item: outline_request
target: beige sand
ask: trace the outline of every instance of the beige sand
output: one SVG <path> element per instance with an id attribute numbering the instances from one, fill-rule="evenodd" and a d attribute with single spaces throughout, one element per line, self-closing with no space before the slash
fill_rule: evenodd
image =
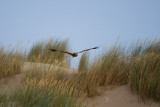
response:
<path id="1" fill-rule="evenodd" d="M 22 87 L 23 87 L 23 83 L 25 75 L 22 73 L 15 75 L 14 76 L 5 78 L 0 80 L 0 93 L 4 93 L 5 92 L 9 93 L 14 91 Z"/>
<path id="2" fill-rule="evenodd" d="M 49 64 L 38 63 L 28 62 L 24 62 L 24 64 L 22 68 L 22 71 L 31 70 L 35 68 L 40 68 L 42 70 L 54 70 L 59 69 L 67 72 L 68 73 L 77 73 L 77 70 L 76 69 L 68 68 L 61 67 Z"/>
<path id="3" fill-rule="evenodd" d="M 125 86 L 120 86 L 116 88 L 106 90 L 102 95 L 98 96 L 97 96 L 94 98 L 89 98 L 88 101 L 89 99 L 88 107 L 160 107 L 160 104 L 152 101 L 151 100 L 145 103 L 147 104 L 142 103 L 144 102 L 139 101 L 137 95 L 133 95 L 130 90 L 128 86 L 124 85 Z"/>

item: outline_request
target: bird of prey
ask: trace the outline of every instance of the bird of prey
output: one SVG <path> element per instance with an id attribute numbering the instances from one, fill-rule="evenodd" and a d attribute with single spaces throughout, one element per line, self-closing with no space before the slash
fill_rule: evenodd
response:
<path id="1" fill-rule="evenodd" d="M 86 49 L 79 52 L 72 53 L 67 51 L 58 50 L 54 49 L 48 49 L 51 51 L 56 51 L 69 54 L 70 55 L 73 57 L 77 57 L 79 53 L 81 53 L 85 51 L 88 51 L 93 49 L 97 49 L 99 47 L 93 47 L 95 48 Z"/>

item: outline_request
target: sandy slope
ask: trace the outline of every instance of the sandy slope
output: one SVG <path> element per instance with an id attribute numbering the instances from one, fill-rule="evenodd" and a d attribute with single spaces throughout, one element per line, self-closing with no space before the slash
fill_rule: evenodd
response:
<path id="1" fill-rule="evenodd" d="M 17 89 L 22 87 L 23 85 L 23 83 L 25 76 L 24 72 L 28 70 L 35 70 L 33 69 L 38 68 L 42 70 L 49 70 L 47 69 L 53 70 L 60 69 L 66 71 L 68 73 L 72 73 L 70 74 L 75 73 L 78 71 L 75 69 L 69 68 L 65 68 L 53 65 L 40 63 L 24 62 L 24 63 L 21 69 L 22 69 L 21 73 L 18 74 L 10 77 L 5 78 L 0 80 L 0 93 L 8 92 L 6 93 L 8 93 L 13 91 Z"/>
<path id="2" fill-rule="evenodd" d="M 54 70 L 58 69 L 63 70 L 69 73 L 75 73 L 78 71 L 76 69 L 68 68 L 61 67 L 53 65 L 40 63 L 26 62 L 24 62 L 24 66 L 22 68 L 23 71 L 35 69 L 33 68 L 40 68 L 42 70 L 46 70 L 51 69 L 49 70 Z"/>
<path id="3" fill-rule="evenodd" d="M 152 101 L 151 100 L 145 104 L 144 103 L 139 101 L 137 95 L 133 95 L 130 90 L 128 86 L 124 85 L 125 86 L 121 86 L 110 90 L 106 90 L 102 95 L 98 96 L 97 96 L 94 98 L 89 98 L 89 102 L 88 107 L 160 107 L 160 104 Z"/>
<path id="4" fill-rule="evenodd" d="M 107 89 L 102 95 L 94 97 L 95 98 L 87 98 L 88 106 L 89 107 L 160 107 L 160 103 L 158 103 L 151 101 L 146 104 L 143 103 L 138 101 L 138 99 L 137 95 L 135 95 L 131 94 L 131 92 L 128 86 L 124 85 L 116 88 L 111 89 Z M 49 68 L 54 69 L 58 66 L 51 66 L 47 64 L 35 63 L 33 63 L 25 62 L 23 67 L 22 68 L 22 72 L 21 73 L 16 75 L 9 78 L 7 78 L 0 80 L 0 92 L 1 94 L 4 90 L 8 92 L 13 91 L 17 89 L 17 87 L 21 87 L 22 84 L 23 86 L 23 81 L 25 76 L 23 72 L 28 69 L 33 69 L 35 67 L 40 67 L 42 69 L 47 69 Z M 77 72 L 77 71 L 73 69 L 67 68 L 67 71 L 66 68 L 59 67 L 57 68 L 64 69 L 68 72 L 71 73 Z"/>
<path id="5" fill-rule="evenodd" d="M 15 91 L 17 89 L 21 88 L 23 86 L 23 82 L 25 75 L 22 73 L 15 75 L 11 77 L 5 78 L 1 80 L 0 81 L 0 93 L 6 92 L 9 93 Z"/>

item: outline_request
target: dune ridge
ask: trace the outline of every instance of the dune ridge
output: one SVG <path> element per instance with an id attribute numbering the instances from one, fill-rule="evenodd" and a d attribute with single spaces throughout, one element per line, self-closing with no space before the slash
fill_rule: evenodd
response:
<path id="1" fill-rule="evenodd" d="M 129 86 L 125 85 L 121 85 L 123 86 L 118 86 L 114 88 L 109 88 L 105 91 L 99 96 L 91 97 L 86 98 L 87 107 L 160 107 L 160 104 L 151 100 L 148 101 L 150 102 L 144 103 L 140 101 L 139 100 L 137 95 L 133 95 L 130 90 Z M 5 90 L 6 91 L 8 92 L 13 91 L 17 89 L 17 87 L 21 87 L 22 84 L 23 86 L 23 81 L 25 77 L 24 72 L 28 69 L 33 69 L 36 65 L 36 67 L 40 67 L 42 69 L 49 69 L 47 68 L 56 69 L 61 69 L 65 70 L 69 73 L 74 73 L 78 72 L 74 69 L 70 68 L 65 68 L 52 65 L 47 64 L 37 63 L 24 62 L 24 65 L 22 66 L 22 70 L 20 74 L 15 75 L 9 78 L 3 79 L 0 82 L 0 88 L 1 92 Z"/>

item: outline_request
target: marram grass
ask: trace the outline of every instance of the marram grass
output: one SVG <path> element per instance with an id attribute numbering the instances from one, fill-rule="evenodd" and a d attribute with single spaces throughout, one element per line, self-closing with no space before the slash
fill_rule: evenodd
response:
<path id="1" fill-rule="evenodd" d="M 131 63 L 131 65 L 129 69 L 130 74 L 129 75 L 129 84 L 132 90 L 138 94 L 143 99 L 152 98 L 158 101 L 159 100 L 160 100 L 160 68 L 160 54 L 152 53 L 147 53 L 138 58 L 134 58 L 136 59 Z"/>
<path id="2" fill-rule="evenodd" d="M 22 58 L 23 57 L 20 53 L 11 51 L 12 52 L 6 52 L 4 47 L 1 47 L 0 50 L 0 79 L 3 78 L 12 76 L 19 73 L 21 69 L 22 63 L 23 65 Z"/>
<path id="3" fill-rule="evenodd" d="M 125 58 L 123 53 L 120 47 L 114 47 L 109 50 L 105 52 L 100 56 L 94 59 L 91 65 L 90 66 L 83 76 L 80 78 L 83 78 L 82 83 L 82 89 L 86 92 L 87 92 L 89 96 L 94 96 L 100 94 L 98 91 L 99 87 L 103 87 L 105 88 L 109 86 L 110 85 L 119 85 L 127 83 L 127 67 L 126 58 Z M 83 67 L 84 67 L 88 66 L 88 62 L 87 65 L 83 65 Z M 85 64 L 84 62 L 83 64 Z"/>
<path id="4" fill-rule="evenodd" d="M 25 81 L 24 88 L 20 89 L 16 92 L 11 94 L 12 95 L 2 94 L 0 96 L 0 103 L 6 105 L 10 104 L 15 104 L 15 106 L 53 106 L 72 107 L 79 106 L 83 106 L 84 97 L 89 96 L 89 97 L 96 96 L 100 94 L 109 86 L 117 86 L 125 84 L 129 85 L 132 91 L 133 92 L 139 95 L 140 98 L 145 101 L 146 99 L 151 98 L 157 101 L 160 101 L 160 53 L 160 41 L 156 39 L 152 41 L 139 41 L 134 43 L 127 49 L 120 45 L 116 45 L 107 50 L 103 52 L 98 56 L 97 56 L 90 62 L 88 53 L 84 53 L 81 58 L 78 68 L 78 73 L 69 74 L 62 70 L 58 69 L 53 70 L 49 69 L 41 69 L 37 68 L 30 70 L 25 73 L 26 76 Z M 51 40 L 44 42 L 40 42 L 34 45 L 27 56 L 27 61 L 55 64 L 66 66 L 70 65 L 67 62 L 69 57 L 62 53 L 52 52 L 48 51 L 48 48 L 52 48 L 64 50 L 68 50 L 68 42 L 59 40 Z M 14 75 L 20 72 L 21 63 L 25 60 L 17 54 L 9 53 L 4 52 L 3 48 L 1 48 L 0 53 L 1 66 L 0 64 L 1 71 L 0 76 L 1 78 L 9 76 Z"/>
<path id="5" fill-rule="evenodd" d="M 14 102 L 16 105 L 17 106 L 32 107 L 36 106 L 41 107 L 47 106 L 45 107 L 58 107 L 56 106 L 63 107 L 82 107 L 85 105 L 83 104 L 82 103 L 84 96 L 85 98 L 85 93 L 84 93 L 81 91 L 76 89 L 72 84 L 67 81 L 62 81 L 65 79 L 65 80 L 68 78 L 64 71 L 60 71 L 52 70 L 44 71 L 37 68 L 25 72 L 26 78 L 25 77 L 24 87 L 14 92 L 7 96 L 6 94 L 0 96 L 0 103 L 4 104 L 8 106 L 10 102 Z M 64 77 L 62 76 L 66 76 L 66 78 L 62 78 Z M 1 100 L 2 97 L 3 100 Z"/>
<path id="6" fill-rule="evenodd" d="M 126 52 L 120 45 L 118 45 L 110 48 L 110 49 L 103 53 L 94 60 L 90 66 L 90 67 L 83 76 L 79 76 L 79 78 L 84 78 L 81 81 L 81 86 L 82 90 L 88 94 L 88 96 L 94 96 L 99 94 L 99 91 L 98 91 L 100 87 L 105 87 L 117 85 L 128 84 L 130 85 L 132 91 L 138 94 L 141 99 L 145 101 L 146 99 L 151 98 L 152 98 L 157 101 L 160 101 L 160 71 L 160 41 L 156 40 L 150 41 L 145 40 L 144 42 L 142 41 L 138 41 L 135 46 L 132 44 Z M 88 62 L 87 64 L 82 66 L 83 67 L 88 66 Z"/>
<path id="7" fill-rule="evenodd" d="M 46 63 L 53 64 L 57 64 L 61 63 L 63 65 L 69 65 L 69 56 L 66 55 L 66 54 L 58 52 L 51 52 L 49 49 L 51 48 L 61 50 L 67 51 L 68 50 L 68 46 L 69 46 L 68 40 L 64 40 L 52 39 L 48 39 L 50 40 L 38 42 L 34 44 L 29 52 L 28 56 L 28 60 L 32 62 L 37 62 Z"/>
<path id="8" fill-rule="evenodd" d="M 78 72 L 84 72 L 88 70 L 89 64 L 89 54 L 86 52 L 84 52 L 81 57 L 78 68 Z"/>

